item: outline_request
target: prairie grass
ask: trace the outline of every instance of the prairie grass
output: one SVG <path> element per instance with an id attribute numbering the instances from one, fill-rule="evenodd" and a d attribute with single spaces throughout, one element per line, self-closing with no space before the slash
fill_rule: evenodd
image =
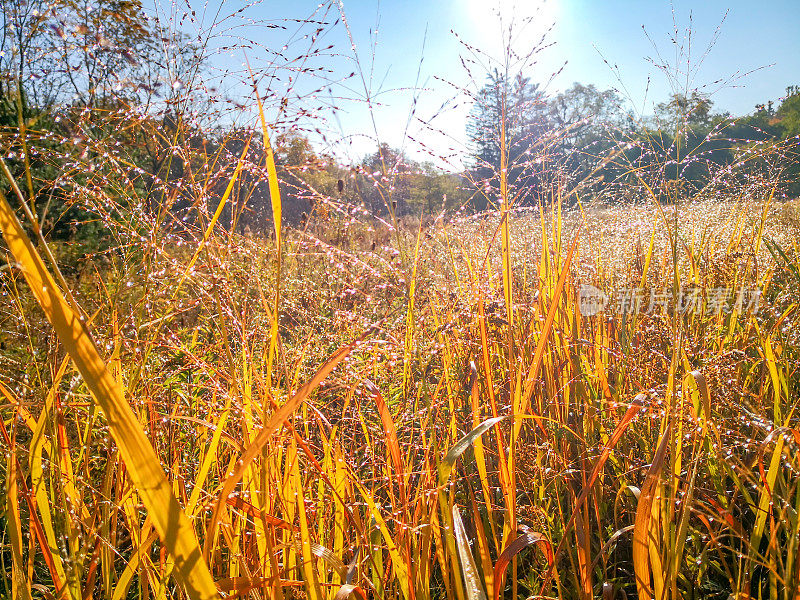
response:
<path id="1" fill-rule="evenodd" d="M 792 397 L 796 360 L 796 260 L 769 251 L 771 239 L 790 257 L 798 225 L 794 204 L 770 204 L 703 203 L 682 207 L 680 282 L 713 287 L 757 284 L 765 299 L 759 313 L 580 317 L 576 304 L 577 286 L 586 281 L 600 287 L 644 281 L 646 286 L 672 285 L 671 249 L 653 207 L 575 210 L 509 218 L 513 283 L 512 327 L 505 311 L 496 218 L 492 215 L 434 226 L 422 236 L 412 265 L 404 265 L 392 240 L 375 249 L 333 247 L 314 235 L 289 232 L 284 243 L 281 320 L 271 375 L 269 369 L 276 257 L 274 246 L 240 236 L 209 236 L 192 269 L 193 252 L 183 244 L 165 244 L 145 259 L 139 249 L 124 251 L 97 269 L 66 278 L 90 318 L 92 335 L 151 445 L 203 548 L 203 559 L 221 592 L 253 596 L 477 597 L 464 586 L 464 574 L 491 595 L 582 597 L 613 592 L 698 595 L 787 593 L 797 587 L 797 438 Z M 45 322 L 16 268 L 5 271 L 4 342 L 16 351 L 4 354 L 7 549 L 3 557 L 17 594 L 135 597 L 182 593 L 170 583 L 175 564 L 158 531 L 112 426 L 93 398 L 97 395 L 68 358 L 65 343 Z M 238 485 L 221 505 L 220 491 L 240 458 L 287 402 L 294 408 L 259 447 Z M 358 339 L 350 353 L 304 403 L 290 401 L 332 354 Z M 483 423 L 491 423 L 461 456 L 444 457 L 463 437 Z M 413 248 L 418 234 L 412 230 L 401 236 Z"/>
<path id="2" fill-rule="evenodd" d="M 713 181 L 721 186 L 681 195 L 657 172 L 608 185 L 607 197 L 641 195 L 638 204 L 604 205 L 586 201 L 556 173 L 540 206 L 519 208 L 501 161 L 495 211 L 403 224 L 387 195 L 386 220 L 308 186 L 307 193 L 326 209 L 312 215 L 301 229 L 282 226 L 280 181 L 269 134 L 272 126 L 258 98 L 259 125 L 233 153 L 224 143 L 218 155 L 202 154 L 178 128 L 171 143 L 175 152 L 193 156 L 181 185 L 141 192 L 141 180 L 113 160 L 113 141 L 94 140 L 93 152 L 113 166 L 101 172 L 76 161 L 72 202 L 85 207 L 112 240 L 94 252 L 46 240 L 31 198 L 5 169 L 5 187 L 13 196 L 0 198 L 5 263 L 2 270 L 3 597 L 84 600 L 232 598 L 797 598 L 800 593 L 800 432 L 797 416 L 800 265 L 798 202 L 774 195 L 778 178 L 749 182 L 731 168 Z M 651 293 L 699 289 L 699 305 L 625 314 L 609 305 L 598 315 L 580 314 L 580 292 L 587 284 L 609 294 L 640 288 L 647 302 Z M 234 225 L 251 190 L 239 182 L 254 171 L 269 187 L 272 232 L 263 238 L 241 235 Z M 712 311 L 712 290 L 760 292 L 759 308 L 734 304 Z M 182 222 L 171 208 L 181 201 L 196 217 Z M 248 152 L 261 143 L 261 160 L 253 165 Z"/>

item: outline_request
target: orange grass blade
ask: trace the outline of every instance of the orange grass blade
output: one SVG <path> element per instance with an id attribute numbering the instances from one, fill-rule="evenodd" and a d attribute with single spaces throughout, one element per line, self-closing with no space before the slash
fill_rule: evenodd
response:
<path id="1" fill-rule="evenodd" d="M 544 595 L 546 587 L 550 581 L 565 543 L 568 538 L 566 534 L 575 521 L 578 512 L 589 495 L 593 486 L 610 455 L 611 451 L 617 444 L 635 416 L 642 410 L 644 395 L 640 394 L 633 401 L 602 450 L 600 456 L 585 485 L 575 502 L 573 513 L 564 528 L 564 534 L 554 553 L 554 559 L 542 584 L 540 595 Z"/>
<path id="2" fill-rule="evenodd" d="M 554 555 L 551 543 L 543 534 L 536 532 L 530 532 L 518 537 L 507 546 L 498 558 L 494 568 L 494 581 L 495 583 L 493 596 L 494 600 L 499 600 L 502 591 L 506 570 L 513 557 L 514 557 L 526 548 L 533 546 L 537 546 L 541 549 L 547 560 L 548 566 L 552 567 L 554 563 Z"/>
<path id="3" fill-rule="evenodd" d="M 379 389 L 371 382 L 367 380 L 365 384 L 368 390 L 373 397 L 380 414 L 386 438 L 386 443 L 397 479 L 403 506 L 407 506 L 407 497 L 405 487 L 405 469 L 395 424 L 390 411 Z"/>
<path id="4" fill-rule="evenodd" d="M 368 490 L 355 478 L 354 483 L 364 499 L 370 512 L 384 539 L 388 551 L 392 566 L 395 572 L 396 581 L 404 599 L 409 600 L 413 600 L 414 589 L 408 566 L 404 561 L 396 545 L 386 522 L 381 515 L 378 507 Z"/>
<path id="5" fill-rule="evenodd" d="M 302 558 L 302 570 L 307 596 L 311 600 L 324 600 L 318 576 L 315 555 L 311 548 L 311 539 L 304 493 L 299 461 L 294 461 L 293 475 L 294 491 L 296 498 L 300 533 L 299 538 L 300 554 Z"/>
<path id="6" fill-rule="evenodd" d="M 515 411 L 515 415 L 526 412 L 535 387 L 545 350 L 547 346 L 547 340 L 552 329 L 556 314 L 570 269 L 571 261 L 578 244 L 578 238 L 577 233 L 570 246 L 552 297 L 548 311 L 534 354 L 529 370 L 524 380 L 524 385 L 520 404 Z M 519 420 L 514 425 L 515 430 L 514 440 L 518 437 L 523 422 Z"/>
<path id="7" fill-rule="evenodd" d="M 671 422 L 669 422 L 660 442 L 641 490 L 637 507 L 633 537 L 633 565 L 638 594 L 640 598 L 652 598 L 651 576 L 650 561 L 652 546 L 650 539 L 652 529 L 651 524 L 654 501 L 661 478 L 661 472 L 665 463 L 666 452 L 671 435 Z"/>
<path id="8" fill-rule="evenodd" d="M 44 529 L 37 514 L 36 501 L 32 491 L 28 489 L 24 478 L 20 478 L 18 483 L 21 485 L 23 495 L 29 510 L 29 526 L 33 531 L 35 538 L 38 542 L 47 567 L 56 588 L 62 592 L 66 590 L 63 581 L 64 577 L 60 562 L 56 562 L 57 559 L 53 555 Z M 6 429 L 4 421 L 0 418 L 0 433 L 9 448 L 15 447 Z M 22 473 L 18 459 L 13 453 L 9 455 L 16 461 L 15 470 L 17 474 Z"/>
<path id="9" fill-rule="evenodd" d="M 406 318 L 406 332 L 404 344 L 403 383 L 403 390 L 404 398 L 407 398 L 410 388 L 410 382 L 412 362 L 412 356 L 415 325 L 414 317 L 416 289 L 418 270 L 420 245 L 422 237 L 422 222 L 420 222 L 415 248 L 414 259 L 408 293 L 408 306 Z"/>

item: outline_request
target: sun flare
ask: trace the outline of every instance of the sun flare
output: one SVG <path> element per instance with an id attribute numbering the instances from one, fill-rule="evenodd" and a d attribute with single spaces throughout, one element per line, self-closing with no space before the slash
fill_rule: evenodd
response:
<path id="1" fill-rule="evenodd" d="M 494 22 L 498 22 L 498 16 L 502 20 L 504 27 L 513 22 L 516 27 L 520 27 L 526 22 L 530 21 L 530 26 L 534 26 L 537 30 L 547 28 L 555 22 L 558 11 L 559 0 L 466 0 L 466 10 L 472 23 L 479 28 L 491 27 Z"/>
<path id="2" fill-rule="evenodd" d="M 468 26 L 476 40 L 480 40 L 480 47 L 488 50 L 497 55 L 501 52 L 510 27 L 513 32 L 513 45 L 518 52 L 526 50 L 522 46 L 535 43 L 557 22 L 559 14 L 559 0 L 463 0 L 462 9 L 467 16 Z"/>

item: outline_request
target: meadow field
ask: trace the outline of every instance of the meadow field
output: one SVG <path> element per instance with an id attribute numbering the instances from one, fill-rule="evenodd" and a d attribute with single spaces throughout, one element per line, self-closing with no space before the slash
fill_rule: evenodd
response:
<path id="1" fill-rule="evenodd" d="M 800 425 L 797 412 L 800 359 L 800 202 L 797 198 L 799 93 L 796 88 L 775 111 L 771 104 L 739 119 L 710 112 L 710 101 L 687 89 L 659 108 L 671 121 L 634 120 L 604 104 L 615 95 L 577 84 L 551 101 L 525 80 L 493 73 L 472 97 L 477 106 L 500 89 L 495 138 L 475 137 L 479 152 L 459 174 L 413 160 L 385 145 L 356 165 L 319 152 L 287 116 L 289 102 L 259 90 L 260 74 L 249 66 L 251 123 L 240 127 L 208 127 L 210 87 L 181 82 L 151 104 L 94 81 L 81 97 L 38 104 L 12 72 L 0 88 L 0 256 L 0 482 L 0 598 L 24 600 L 396 599 L 798 600 L 800 596 Z M 119 35 L 153 53 L 138 3 L 121 3 Z M 602 123 L 594 112 L 558 125 L 558 107 L 577 98 L 614 115 Z M 57 21 L 30 34 L 62 40 L 89 34 L 83 25 L 60 31 Z M 138 69 L 126 45 L 109 69 Z M 166 57 L 167 71 L 187 57 L 188 44 Z M 488 108 L 472 122 L 494 118 Z"/>
<path id="2" fill-rule="evenodd" d="M 523 211 L 510 217 L 510 271 L 504 271 L 499 241 L 500 218 L 493 214 L 403 230 L 399 237 L 382 236 L 378 226 L 350 225 L 346 245 L 330 224 L 287 234 L 282 243 L 278 335 L 274 331 L 277 251 L 273 243 L 233 235 L 209 237 L 201 249 L 187 243 L 148 244 L 86 259 L 64 278 L 85 318 L 75 337 L 93 335 L 97 357 L 64 336 L 53 306 L 29 290 L 19 270 L 6 271 L 3 322 L 6 467 L 7 485 L 5 564 L 8 594 L 123 598 L 195 593 L 171 585 L 179 570 L 169 539 L 162 540 L 146 487 L 155 485 L 127 464 L 150 458 L 140 447 L 124 448 L 126 426 L 144 434 L 166 476 L 165 492 L 177 499 L 212 579 L 222 593 L 258 597 L 528 597 L 585 597 L 645 593 L 687 597 L 721 597 L 730 593 L 791 597 L 798 579 L 797 433 L 792 392 L 796 375 L 798 267 L 794 245 L 800 225 L 797 203 L 765 199 L 680 205 L 679 232 L 670 231 L 670 216 L 653 206 Z M 658 310 L 582 317 L 577 306 L 579 285 L 672 289 L 676 279 L 706 290 L 698 311 Z M 728 305 L 708 312 L 708 289 L 760 288 L 764 296 L 756 312 Z M 114 385 L 130 424 L 101 404 L 84 368 L 96 368 Z M 511 280 L 511 310 L 504 305 L 504 276 Z M 681 241 L 675 268 L 670 239 Z M 73 351 L 96 363 L 82 368 Z"/>

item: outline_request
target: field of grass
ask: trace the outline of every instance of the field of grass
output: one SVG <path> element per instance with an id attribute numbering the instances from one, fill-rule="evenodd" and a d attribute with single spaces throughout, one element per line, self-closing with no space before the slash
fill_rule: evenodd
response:
<path id="1" fill-rule="evenodd" d="M 249 69 L 227 98 L 206 70 L 207 37 L 197 45 L 181 31 L 197 14 L 175 12 L 132 56 L 129 36 L 151 35 L 138 3 L 120 2 L 120 38 L 103 87 L 89 68 L 86 99 L 72 94 L 37 108 L 11 72 L 0 103 L 0 448 L 0 600 L 403 599 L 800 600 L 800 321 L 800 202 L 797 198 L 796 88 L 774 112 L 771 101 L 738 123 L 689 86 L 691 33 L 671 39 L 678 57 L 661 117 L 635 119 L 611 103 L 618 95 L 577 84 L 552 104 L 527 77 L 541 47 L 522 57 L 508 47 L 499 63 L 466 43 L 462 66 L 476 68 L 471 88 L 460 90 L 486 122 L 472 120 L 474 151 L 457 174 L 408 160 L 387 145 L 353 165 L 313 149 L 327 134 L 323 116 L 305 105 L 325 91 L 351 101 L 360 78 L 366 107 L 374 109 L 373 66 L 361 63 L 341 2 L 323 2 L 280 52 L 237 35 L 228 18 L 217 16 L 226 53 L 266 51 L 267 67 Z M 51 36 L 50 74 L 78 73 L 73 51 L 83 51 L 83 64 L 112 54 L 112 44 L 79 20 L 66 32 L 56 10 L 35 16 L 28 49 Z M 605 100 L 613 119 L 587 113 L 543 127 L 569 101 Z M 343 56 L 322 32 L 339 26 L 354 55 L 340 81 L 328 69 Z M 313 77 L 313 92 L 294 86 L 300 76 Z M 141 87 L 130 91 L 126 77 L 139 73 Z"/>
<path id="2" fill-rule="evenodd" d="M 0 207 L 0 222 L 11 258 L 2 272 L 2 423 L 4 511 L 0 595 L 10 598 L 212 598 L 431 598 L 762 598 L 794 600 L 800 592 L 800 431 L 797 418 L 800 205 L 764 195 L 663 206 L 650 199 L 634 206 L 560 208 L 557 200 L 541 208 L 493 213 L 399 228 L 335 215 L 300 230 L 278 230 L 270 241 L 205 228 L 196 237 L 136 236 L 106 252 L 82 256 L 66 244 L 31 243 L 5 200 Z M 615 295 L 640 288 L 644 298 L 640 311 L 625 313 L 610 302 L 599 315 L 581 315 L 578 295 L 585 284 Z M 760 306 L 735 305 L 739 290 L 760 290 Z M 675 311 L 674 297 L 697 288 L 698 304 Z M 672 304 L 649 311 L 651 294 L 673 295 Z M 721 287 L 735 295 L 716 308 L 711 297 Z"/>

